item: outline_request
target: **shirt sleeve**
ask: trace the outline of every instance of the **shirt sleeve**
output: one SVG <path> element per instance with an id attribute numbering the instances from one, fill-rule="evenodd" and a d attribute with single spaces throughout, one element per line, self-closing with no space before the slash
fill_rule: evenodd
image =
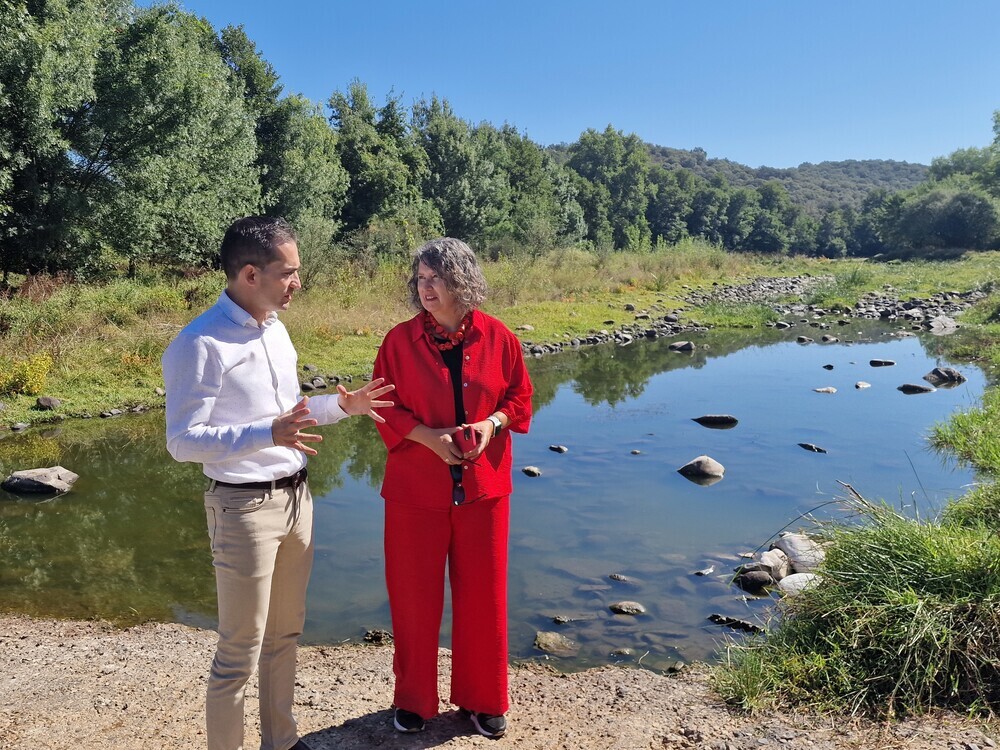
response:
<path id="1" fill-rule="evenodd" d="M 388 450 L 395 448 L 413 429 L 422 424 L 411 411 L 401 404 L 398 390 L 393 393 L 394 406 L 380 409 L 379 414 L 385 419 L 385 423 L 376 423 L 377 428 Z M 395 384 L 400 381 L 402 366 L 400 366 L 400 353 L 394 344 L 395 338 L 392 331 L 385 338 L 377 354 L 373 370 L 373 378 L 384 378 L 387 384 Z"/>
<path id="2" fill-rule="evenodd" d="M 219 359 L 204 337 L 181 335 L 169 345 L 162 358 L 162 362 L 166 394 L 166 435 L 168 452 L 176 461 L 209 463 L 221 460 L 238 458 L 272 446 L 271 425 L 273 419 L 267 418 L 254 422 L 210 427 L 211 415 L 222 385 L 222 367 Z"/>
<path id="3" fill-rule="evenodd" d="M 339 403 L 339 394 L 331 394 L 327 395 L 310 396 L 308 404 L 310 411 L 310 415 L 321 425 L 333 424 L 342 420 L 350 416 L 341 407 Z"/>
<path id="4" fill-rule="evenodd" d="M 511 365 L 509 381 L 505 392 L 498 405 L 497 410 L 507 415 L 509 421 L 508 428 L 515 432 L 524 433 L 528 431 L 532 414 L 531 397 L 533 393 L 533 387 L 524 360 L 520 343 L 513 334 L 509 333 L 505 344 L 508 349 Z"/>

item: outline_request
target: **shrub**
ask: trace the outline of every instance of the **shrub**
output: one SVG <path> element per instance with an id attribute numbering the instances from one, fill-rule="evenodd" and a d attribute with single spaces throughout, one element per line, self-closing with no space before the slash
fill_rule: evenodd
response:
<path id="1" fill-rule="evenodd" d="M 16 361 L 5 367 L 0 372 L 0 394 L 9 395 L 39 395 L 44 389 L 48 374 L 53 364 L 51 357 L 47 354 L 39 354 L 23 360 Z"/>

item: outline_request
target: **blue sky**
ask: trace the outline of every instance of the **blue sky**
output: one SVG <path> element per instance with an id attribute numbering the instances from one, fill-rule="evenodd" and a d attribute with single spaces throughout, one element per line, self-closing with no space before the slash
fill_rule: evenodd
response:
<path id="1" fill-rule="evenodd" d="M 472 122 L 510 123 L 542 145 L 576 140 L 584 129 L 612 126 L 650 142 L 678 148 L 703 147 L 709 155 L 756 166 L 790 167 L 808 161 L 882 158 L 924 163 L 958 149 L 992 143 L 992 113 L 1000 108 L 1000 3 L 995 0 L 607 0 L 478 2 L 297 0 L 184 0 L 183 8 L 208 19 L 217 29 L 240 23 L 281 77 L 286 93 L 298 92 L 320 103 L 357 77 L 380 104 L 391 90 L 406 104 L 433 94 L 448 99 L 459 116 Z"/>

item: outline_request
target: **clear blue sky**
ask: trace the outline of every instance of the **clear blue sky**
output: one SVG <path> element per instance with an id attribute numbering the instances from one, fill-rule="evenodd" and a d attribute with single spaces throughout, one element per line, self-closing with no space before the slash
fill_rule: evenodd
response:
<path id="1" fill-rule="evenodd" d="M 808 161 L 882 158 L 924 163 L 958 149 L 992 142 L 992 114 L 1000 105 L 1000 3 L 995 0 L 576 0 L 569 2 L 389 0 L 184 0 L 183 8 L 208 19 L 217 29 L 240 23 L 281 77 L 286 93 L 300 93 L 320 103 L 358 77 L 379 105 L 392 90 L 407 104 L 433 94 L 448 99 L 459 116 L 471 122 L 511 123 L 541 145 L 575 141 L 584 129 L 612 126 L 650 142 L 678 148 L 704 147 L 708 154 L 755 166 L 789 167 Z"/>

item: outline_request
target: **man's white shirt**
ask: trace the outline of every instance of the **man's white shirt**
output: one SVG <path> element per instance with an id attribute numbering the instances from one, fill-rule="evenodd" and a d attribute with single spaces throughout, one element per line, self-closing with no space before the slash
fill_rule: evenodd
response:
<path id="1" fill-rule="evenodd" d="M 306 465 L 306 456 L 301 451 L 272 444 L 271 426 L 274 418 L 292 408 L 301 399 L 296 353 L 287 332 L 275 313 L 270 313 L 262 325 L 222 292 L 217 303 L 189 323 L 167 348 L 162 359 L 166 396 L 167 450 L 176 461 L 201 462 L 208 478 L 235 483 L 273 480 L 293 474 Z M 348 416 L 339 406 L 337 395 L 309 397 L 310 418 L 327 425 Z"/>

